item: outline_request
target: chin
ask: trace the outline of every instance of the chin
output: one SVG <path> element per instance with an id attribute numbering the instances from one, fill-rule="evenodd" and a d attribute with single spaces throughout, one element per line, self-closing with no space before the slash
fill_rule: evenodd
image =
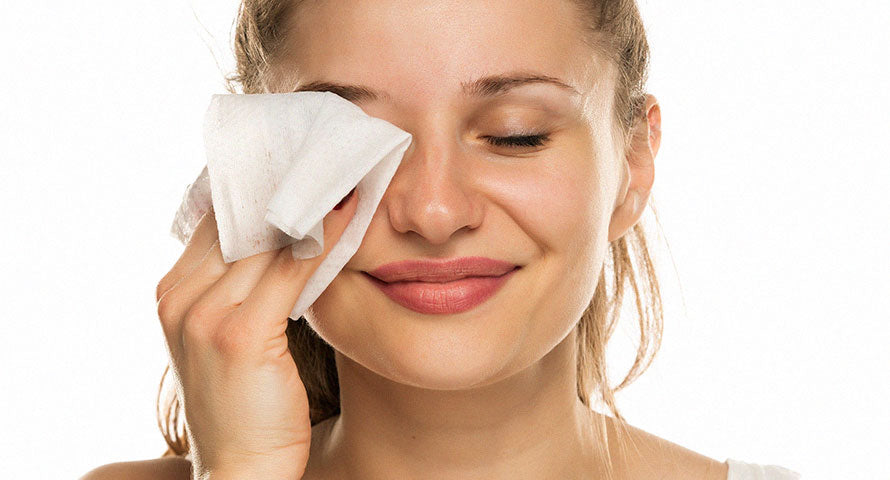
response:
<path id="1" fill-rule="evenodd" d="M 505 370 L 509 367 L 515 351 L 516 340 L 508 336 L 498 336 L 494 329 L 487 332 L 452 332 L 444 325 L 432 329 L 428 326 L 406 327 L 376 334 L 371 342 L 368 336 L 358 335 L 343 336 L 326 334 L 333 332 L 317 332 L 338 352 L 338 362 L 347 361 L 360 370 L 365 370 L 394 382 L 419 388 L 434 390 L 466 390 L 494 383 L 503 378 Z"/>
<path id="2" fill-rule="evenodd" d="M 458 358 L 407 358 L 402 354 L 387 365 L 385 370 L 381 371 L 372 370 L 392 381 L 419 388 L 434 390 L 465 390 L 482 387 L 494 383 L 503 378 L 504 361 L 488 356 L 481 358 L 470 355 L 463 355 Z"/>

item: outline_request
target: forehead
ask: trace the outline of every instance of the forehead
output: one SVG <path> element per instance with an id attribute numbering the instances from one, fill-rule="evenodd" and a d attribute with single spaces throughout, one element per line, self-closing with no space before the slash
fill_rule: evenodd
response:
<path id="1" fill-rule="evenodd" d="M 302 4 L 292 15 L 286 60 L 281 66 L 290 86 L 319 81 L 364 85 L 392 94 L 391 101 L 405 103 L 430 102 L 466 94 L 466 83 L 488 75 L 515 72 L 537 74 L 558 80 L 585 94 L 603 74 L 593 53 L 580 37 L 583 27 L 572 0 L 376 0 L 372 2 L 357 0 L 319 0 Z"/>

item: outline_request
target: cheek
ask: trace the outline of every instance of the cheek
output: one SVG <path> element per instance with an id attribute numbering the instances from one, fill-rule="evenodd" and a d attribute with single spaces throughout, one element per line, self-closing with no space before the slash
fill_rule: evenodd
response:
<path id="1" fill-rule="evenodd" d="M 494 198 L 500 198 L 505 209 L 521 230 L 533 240 L 545 254 L 549 251 L 564 252 L 578 251 L 585 243 L 598 243 L 599 237 L 606 238 L 610 208 L 609 187 L 609 176 L 600 171 L 592 160 L 581 157 L 556 156 L 545 159 L 531 159 L 529 164 L 499 174 Z"/>
<path id="2" fill-rule="evenodd" d="M 610 158 L 607 154 L 593 155 L 590 150 L 579 147 L 573 153 L 550 157 L 538 163 L 529 163 L 505 175 L 498 195 L 518 229 L 534 243 L 544 261 L 539 266 L 541 275 L 553 282 L 548 288 L 560 294 L 553 296 L 567 303 L 559 305 L 562 310 L 571 303 L 572 316 L 583 311 L 593 294 L 608 247 L 608 226 L 612 211 L 617 180 L 609 162 Z"/>
<path id="3" fill-rule="evenodd" d="M 304 315 L 308 323 L 319 336 L 337 350 L 349 356 L 353 356 L 357 348 L 361 351 L 363 342 L 374 341 L 377 334 L 372 327 L 372 322 L 367 321 L 368 312 L 367 305 L 373 305 L 381 300 L 374 297 L 375 291 L 370 288 L 360 272 L 344 268 L 308 309 Z"/>

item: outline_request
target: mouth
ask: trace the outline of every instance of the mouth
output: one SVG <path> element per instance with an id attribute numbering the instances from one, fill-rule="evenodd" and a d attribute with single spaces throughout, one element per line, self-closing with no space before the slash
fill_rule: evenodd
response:
<path id="1" fill-rule="evenodd" d="M 442 260 L 436 259 L 411 259 L 394 262 L 383 265 L 367 272 L 370 276 L 387 283 L 394 283 L 404 281 L 443 283 L 469 277 L 493 277 L 503 275 L 520 266 L 509 262 L 481 256 L 470 256 Z"/>
<path id="2" fill-rule="evenodd" d="M 403 280 L 388 282 L 382 280 L 367 272 L 361 272 L 367 278 L 390 299 L 402 306 L 416 312 L 426 314 L 451 314 L 464 312 L 472 309 L 483 303 L 500 290 L 503 286 L 521 267 L 513 265 L 510 270 L 499 275 L 473 276 L 462 275 L 458 278 L 454 278 L 447 281 Z"/>

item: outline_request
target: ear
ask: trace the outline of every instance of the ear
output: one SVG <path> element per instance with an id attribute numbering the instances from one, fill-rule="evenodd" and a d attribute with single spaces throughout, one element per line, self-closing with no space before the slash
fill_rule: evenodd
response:
<path id="1" fill-rule="evenodd" d="M 625 156 L 623 182 L 609 226 L 608 241 L 611 242 L 621 237 L 637 223 L 645 210 L 654 180 L 654 160 L 659 148 L 661 139 L 661 116 L 660 107 L 655 97 L 648 94 L 643 108 L 644 114 L 634 125 L 629 147 Z"/>

